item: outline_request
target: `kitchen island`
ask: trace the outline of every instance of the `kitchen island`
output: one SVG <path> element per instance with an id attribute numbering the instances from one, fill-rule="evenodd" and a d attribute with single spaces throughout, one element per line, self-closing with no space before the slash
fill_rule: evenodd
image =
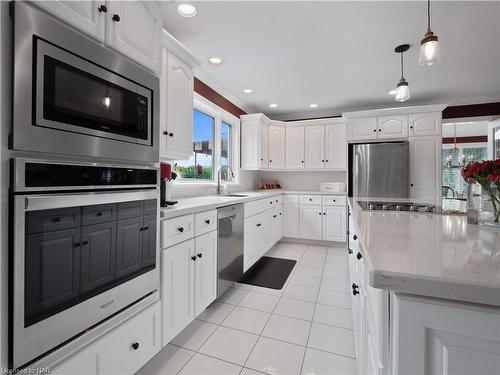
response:
<path id="1" fill-rule="evenodd" d="M 362 209 L 358 202 L 366 199 L 349 199 L 349 239 L 348 246 L 358 368 L 358 373 L 397 374 L 442 374 L 446 373 L 495 374 L 500 373 L 500 230 L 468 225 L 465 216 L 423 213 L 371 211 Z"/>

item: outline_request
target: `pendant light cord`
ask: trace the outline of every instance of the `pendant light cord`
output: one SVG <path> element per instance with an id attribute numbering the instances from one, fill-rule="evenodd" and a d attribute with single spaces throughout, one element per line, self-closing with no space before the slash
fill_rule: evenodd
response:
<path id="1" fill-rule="evenodd" d="M 430 0 L 428 0 L 427 3 L 428 3 L 427 6 L 428 23 L 428 27 L 427 32 L 430 32 L 431 30 L 430 26 L 431 24 L 431 19 L 430 4 Z"/>
<path id="2" fill-rule="evenodd" d="M 403 52 L 399 53 L 401 54 L 401 79 L 405 80 L 404 79 L 404 71 L 403 56 Z"/>

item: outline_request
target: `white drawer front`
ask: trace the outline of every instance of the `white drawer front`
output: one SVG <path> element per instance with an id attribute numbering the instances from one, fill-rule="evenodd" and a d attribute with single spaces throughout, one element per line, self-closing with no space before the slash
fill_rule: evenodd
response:
<path id="1" fill-rule="evenodd" d="M 284 195 L 283 198 L 283 204 L 286 206 L 297 206 L 299 203 L 299 195 Z"/>
<path id="2" fill-rule="evenodd" d="M 194 215 L 188 215 L 161 221 L 161 248 L 165 248 L 176 244 L 186 240 L 194 237 Z"/>
<path id="3" fill-rule="evenodd" d="M 195 224 L 195 237 L 209 232 L 213 230 L 217 229 L 217 210 L 213 210 L 195 214 L 194 218 Z"/>
<path id="4" fill-rule="evenodd" d="M 249 217 L 274 207 L 282 204 L 282 195 L 262 199 L 250 202 L 244 204 L 244 209 L 245 217 Z"/>
<path id="5" fill-rule="evenodd" d="M 322 195 L 322 201 L 323 205 L 332 206 L 345 206 L 346 204 L 346 200 L 345 196 L 344 196 L 343 196 L 324 195 L 323 197 Z"/>
<path id="6" fill-rule="evenodd" d="M 322 203 L 322 196 L 320 195 L 301 195 L 300 198 L 300 204 L 303 205 L 321 205 Z"/>

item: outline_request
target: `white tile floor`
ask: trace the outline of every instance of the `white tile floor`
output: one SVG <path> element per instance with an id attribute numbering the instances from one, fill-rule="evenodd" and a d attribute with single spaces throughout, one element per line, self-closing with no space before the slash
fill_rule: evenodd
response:
<path id="1" fill-rule="evenodd" d="M 290 375 L 314 375 L 318 374 L 341 375 L 355 374 L 355 359 L 353 325 L 347 274 L 347 256 L 344 248 L 338 248 L 280 242 L 266 255 L 298 260 L 297 264 L 281 291 L 243 284 L 237 284 L 218 301 L 214 303 L 145 366 L 137 373 L 141 375 L 182 375 L 191 374 L 206 375 L 215 374 L 256 375 L 264 373 Z"/>

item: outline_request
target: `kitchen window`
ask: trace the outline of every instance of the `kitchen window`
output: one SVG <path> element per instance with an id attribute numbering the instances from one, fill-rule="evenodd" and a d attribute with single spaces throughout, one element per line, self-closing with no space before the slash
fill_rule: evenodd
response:
<path id="1" fill-rule="evenodd" d="M 178 160 L 173 162 L 173 169 L 178 175 L 178 183 L 215 183 L 217 180 L 217 172 L 220 166 L 226 165 L 232 168 L 235 174 L 235 179 L 233 180 L 229 171 L 225 167 L 221 172 L 221 180 L 237 183 L 237 167 L 239 160 L 237 153 L 237 149 L 239 132 L 239 119 L 233 116 L 207 100 L 199 96 L 195 96 L 193 115 L 193 152 L 190 158 L 186 160 Z"/>

